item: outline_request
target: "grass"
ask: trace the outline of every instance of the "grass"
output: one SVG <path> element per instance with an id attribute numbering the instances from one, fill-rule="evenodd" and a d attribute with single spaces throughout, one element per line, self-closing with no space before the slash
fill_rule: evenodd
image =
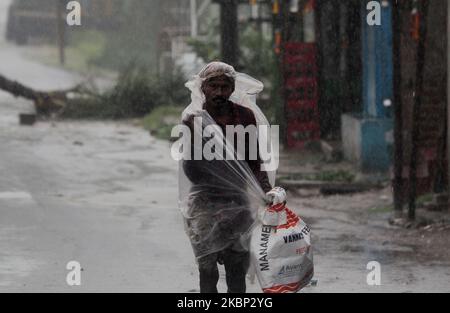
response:
<path id="1" fill-rule="evenodd" d="M 142 121 L 142 126 L 157 138 L 167 140 L 171 140 L 171 132 L 173 127 L 180 122 L 181 113 L 182 113 L 184 107 L 170 106 L 161 106 L 156 108 L 149 114 L 144 117 Z"/>
<path id="2" fill-rule="evenodd" d="M 386 206 L 381 206 L 368 209 L 369 213 L 388 213 L 393 211 L 394 209 L 393 205 L 384 205 Z"/>
<path id="3" fill-rule="evenodd" d="M 98 31 L 82 31 L 84 32 L 74 33 L 72 43 L 69 47 L 78 55 L 80 60 L 83 60 L 82 64 L 87 68 L 93 65 L 93 61 L 97 59 L 103 55 L 106 44 L 106 39 L 104 34 Z"/>
<path id="4" fill-rule="evenodd" d="M 336 171 L 323 171 L 318 173 L 314 175 L 314 180 L 325 181 L 331 182 L 332 181 L 345 182 L 349 182 L 347 183 L 353 182 L 355 178 L 354 174 L 344 170 L 338 170 Z"/>
<path id="5" fill-rule="evenodd" d="M 327 171 L 323 171 L 316 173 L 311 173 L 307 174 L 299 173 L 294 174 L 283 177 L 283 179 L 302 180 L 314 181 L 335 182 L 343 182 L 350 183 L 355 180 L 355 174 L 349 172 L 344 170 L 331 170 Z"/>
<path id="6" fill-rule="evenodd" d="M 34 46 L 24 54 L 30 58 L 39 60 L 41 63 L 52 66 L 61 66 L 65 69 L 79 73 L 98 72 L 107 74 L 111 74 L 111 71 L 95 66 L 93 61 L 101 57 L 104 51 L 106 44 L 106 40 L 105 35 L 98 31 L 81 31 L 83 32 L 74 33 L 69 44 L 64 48 L 65 56 L 65 61 L 64 66 L 60 64 L 59 50 L 57 45 L 44 45 Z"/>
<path id="7" fill-rule="evenodd" d="M 417 205 L 420 206 L 424 205 L 424 204 L 432 201 L 433 199 L 433 194 L 429 193 L 430 194 L 425 194 L 418 197 L 416 201 Z"/>
<path id="8" fill-rule="evenodd" d="M 186 94 L 187 89 L 183 85 L 185 80 L 180 76 L 170 76 L 158 77 L 152 76 L 147 68 L 135 64 L 131 64 L 126 68 L 120 72 L 115 85 L 110 89 L 103 91 L 87 87 L 84 96 L 69 100 L 61 116 L 62 118 L 81 119 L 119 119 L 142 118 L 153 112 L 146 120 L 145 124 L 148 129 L 157 136 L 165 138 L 170 138 L 171 127 L 178 122 L 181 109 L 176 104 L 181 103 L 188 98 Z"/>
<path id="9" fill-rule="evenodd" d="M 383 206 L 371 208 L 369 209 L 369 213 L 386 213 L 394 211 L 394 206 L 392 205 L 385 205 L 387 206 Z M 429 202 L 433 200 L 433 194 L 426 194 L 421 196 L 420 196 L 417 198 L 416 203 L 417 207 L 420 207 Z"/>

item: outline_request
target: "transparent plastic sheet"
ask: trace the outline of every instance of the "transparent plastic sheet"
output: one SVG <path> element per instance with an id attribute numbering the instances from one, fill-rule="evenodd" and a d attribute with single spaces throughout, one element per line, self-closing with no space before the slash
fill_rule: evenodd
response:
<path id="1" fill-rule="evenodd" d="M 202 80 L 198 75 L 185 85 L 192 91 L 192 103 L 182 114 L 183 123 L 191 126 L 191 138 L 184 138 L 192 141 L 194 137 L 201 138 L 202 145 L 190 145 L 192 151 L 182 151 L 186 154 L 180 162 L 179 175 L 179 205 L 184 217 L 186 230 L 194 251 L 196 259 L 222 250 L 231 246 L 236 250 L 248 250 L 250 234 L 256 220 L 258 210 L 266 207 L 266 195 L 254 173 L 247 162 L 236 158 L 235 146 L 227 140 L 227 136 L 220 131 L 214 132 L 214 136 L 204 136 L 204 131 L 207 126 L 219 127 L 211 116 L 203 109 L 204 97 L 201 89 Z M 251 110 L 255 117 L 257 125 L 268 125 L 268 121 L 256 104 L 256 96 L 263 88 L 263 84 L 247 75 L 238 73 L 235 77 L 235 91 L 229 100 L 239 105 Z M 195 160 L 195 150 L 202 149 L 206 144 L 224 148 L 213 150 L 214 156 L 213 160 Z M 275 172 L 267 172 L 269 183 L 274 184 Z M 258 137 L 258 142 L 265 140 L 271 145 L 270 138 Z M 226 157 L 233 154 L 233 158 Z"/>

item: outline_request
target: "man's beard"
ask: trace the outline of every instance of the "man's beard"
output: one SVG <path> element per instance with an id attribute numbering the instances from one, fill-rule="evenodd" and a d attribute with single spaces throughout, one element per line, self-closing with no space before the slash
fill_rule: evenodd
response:
<path id="1" fill-rule="evenodd" d="M 227 99 L 223 97 L 215 97 L 210 103 L 212 108 L 215 112 L 216 113 L 220 115 L 224 115 L 229 114 L 229 113 L 231 106 L 231 102 Z"/>
<path id="2" fill-rule="evenodd" d="M 220 97 L 216 97 L 212 99 L 212 103 L 213 102 L 215 107 L 219 108 L 221 106 L 227 105 L 228 103 L 228 99 L 218 96 Z"/>

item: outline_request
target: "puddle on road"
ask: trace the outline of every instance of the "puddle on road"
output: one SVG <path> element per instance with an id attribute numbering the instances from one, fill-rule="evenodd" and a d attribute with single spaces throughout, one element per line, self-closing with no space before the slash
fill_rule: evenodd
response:
<path id="1" fill-rule="evenodd" d="M 31 194 L 30 194 L 26 192 L 15 192 L 11 191 L 1 192 L 0 190 L 0 200 L 31 200 L 32 198 Z"/>

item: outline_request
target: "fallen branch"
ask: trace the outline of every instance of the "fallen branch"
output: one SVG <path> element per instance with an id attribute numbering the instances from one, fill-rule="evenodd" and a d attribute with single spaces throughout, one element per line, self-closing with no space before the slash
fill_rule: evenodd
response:
<path id="1" fill-rule="evenodd" d="M 67 104 L 69 100 L 68 95 L 70 93 L 81 93 L 81 86 L 79 85 L 67 90 L 62 90 L 47 92 L 38 91 L 24 85 L 16 81 L 11 80 L 1 75 L 0 76 L 0 89 L 10 93 L 16 97 L 22 97 L 34 101 L 35 106 L 37 114 L 44 115 L 49 115 L 52 113 L 57 113 L 61 111 Z"/>

